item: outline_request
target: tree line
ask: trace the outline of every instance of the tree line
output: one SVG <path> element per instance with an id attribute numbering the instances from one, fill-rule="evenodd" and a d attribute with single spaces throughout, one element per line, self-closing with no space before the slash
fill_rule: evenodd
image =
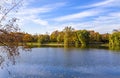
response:
<path id="1" fill-rule="evenodd" d="M 64 44 L 64 46 L 80 46 L 78 45 L 87 46 L 89 44 L 93 44 L 104 43 L 108 43 L 109 41 L 109 35 L 111 35 L 107 33 L 105 34 L 101 34 L 98 32 L 96 32 L 92 30 L 91 31 L 85 30 L 75 30 L 74 28 L 70 27 L 66 27 L 61 31 L 56 30 L 54 31 L 50 34 L 46 33 L 47 34 L 39 34 L 33 35 L 28 33 L 20 32 L 14 32 L 10 33 L 13 34 L 19 37 L 20 40 L 19 41 L 24 43 L 27 42 L 36 42 L 42 44 L 49 43 L 53 43 Z M 2 34 L 1 35 L 2 37 Z"/>
<path id="2" fill-rule="evenodd" d="M 100 32 L 96 32 L 93 30 L 75 30 L 74 28 L 70 27 L 66 27 L 61 31 L 56 30 L 51 33 L 52 34 L 45 33 L 47 34 L 39 34 L 33 35 L 28 33 L 22 32 L 11 32 L 10 35 L 12 35 L 16 37 L 16 39 L 20 39 L 16 41 L 19 41 L 19 43 L 24 43 L 22 44 L 29 43 L 37 43 L 41 45 L 44 44 L 52 43 L 57 44 L 62 44 L 67 47 L 71 46 L 80 47 L 78 46 L 83 46 L 83 47 L 88 45 L 91 44 L 109 44 L 109 47 L 113 48 L 117 46 L 120 46 L 120 33 L 119 31 L 115 31 L 111 34 L 107 33 L 103 34 L 98 33 Z M 13 42 L 13 40 L 12 39 L 14 38 L 12 38 L 7 40 L 9 40 L 9 42 Z M 5 37 L 4 34 L 3 35 L 1 32 L 0 37 Z M 3 38 L 0 39 L 4 39 L 2 40 L 0 41 L 3 41 L 5 39 Z"/>

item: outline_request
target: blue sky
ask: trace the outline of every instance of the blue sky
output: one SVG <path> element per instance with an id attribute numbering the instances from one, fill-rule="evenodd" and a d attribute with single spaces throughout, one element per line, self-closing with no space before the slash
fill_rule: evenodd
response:
<path id="1" fill-rule="evenodd" d="M 120 27 L 120 0 L 24 0 L 23 5 L 20 9 L 18 13 L 16 14 L 19 19 L 20 19 L 19 23 L 21 30 L 32 34 L 38 34 L 42 33 L 43 34 L 47 32 L 50 33 L 54 31 L 55 30 L 60 30 L 60 31 L 64 29 L 64 27 L 68 26 L 72 26 L 74 28 L 80 30 L 78 29 L 94 30 L 101 33 L 108 33 L 112 32 L 113 29 L 119 29 Z"/>

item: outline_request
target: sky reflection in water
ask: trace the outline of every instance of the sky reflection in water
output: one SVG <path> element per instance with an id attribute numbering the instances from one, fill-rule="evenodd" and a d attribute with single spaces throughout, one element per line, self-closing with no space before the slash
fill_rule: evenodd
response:
<path id="1" fill-rule="evenodd" d="M 4 66 L 3 69 L 0 69 L 0 78 L 27 78 L 31 77 L 34 78 L 102 78 L 100 77 L 109 78 L 119 78 L 120 76 L 120 63 L 119 61 L 120 57 L 120 53 L 118 52 L 113 52 L 108 50 L 98 49 L 76 49 L 74 48 L 70 49 L 58 48 L 33 48 L 31 52 L 20 52 L 20 56 L 17 56 L 16 59 L 16 64 L 14 65 Z"/>

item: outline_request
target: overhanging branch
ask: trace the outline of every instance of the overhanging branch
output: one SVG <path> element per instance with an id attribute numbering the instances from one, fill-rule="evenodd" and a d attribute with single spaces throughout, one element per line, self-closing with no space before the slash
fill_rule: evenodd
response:
<path id="1" fill-rule="evenodd" d="M 12 10 L 24 0 L 21 0 L 13 6 L 4 14 L 0 20 L 0 24 L 2 21 L 8 13 Z"/>

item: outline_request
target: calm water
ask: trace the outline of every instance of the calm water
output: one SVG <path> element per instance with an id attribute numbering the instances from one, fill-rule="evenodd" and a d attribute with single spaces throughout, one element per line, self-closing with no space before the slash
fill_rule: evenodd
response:
<path id="1" fill-rule="evenodd" d="M 109 50 L 99 49 L 82 49 L 72 48 L 68 49 L 60 48 L 32 48 L 32 50 L 31 52 L 27 52 L 21 51 L 19 56 L 16 56 L 16 64 L 14 65 L 10 64 L 5 64 L 0 70 L 0 78 L 120 78 L 120 52 L 114 52 Z"/>

